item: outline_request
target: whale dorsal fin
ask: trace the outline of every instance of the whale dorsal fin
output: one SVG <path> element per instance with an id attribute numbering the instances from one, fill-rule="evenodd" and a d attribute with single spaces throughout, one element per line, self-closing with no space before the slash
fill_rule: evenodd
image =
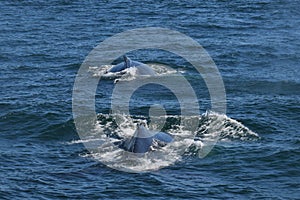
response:
<path id="1" fill-rule="evenodd" d="M 125 55 L 123 56 L 124 60 L 125 68 L 129 68 L 130 66 L 130 59 L 126 56 Z"/>
<path id="2" fill-rule="evenodd" d="M 161 147 L 165 146 L 167 143 L 171 143 L 173 141 L 173 137 L 170 134 L 162 132 L 151 131 L 146 128 L 144 123 L 137 124 L 137 128 L 133 135 L 130 139 L 126 139 L 119 147 L 120 147 L 130 152 L 137 153 L 145 153 L 149 151 L 154 143 L 157 147 L 157 145 Z"/>

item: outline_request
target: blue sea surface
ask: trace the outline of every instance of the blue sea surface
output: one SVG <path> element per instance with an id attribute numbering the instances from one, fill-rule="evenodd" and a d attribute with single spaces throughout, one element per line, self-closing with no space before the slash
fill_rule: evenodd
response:
<path id="1" fill-rule="evenodd" d="M 300 195 L 300 45 L 300 11 L 299 2 L 295 0 L 279 1 L 281 0 L 189 1 L 122 1 L 118 0 L 106 1 L 71 1 L 65 0 L 47 1 L 43 0 L 9 1 L 4 0 L 0 2 L 0 131 L 0 199 L 174 199 L 178 198 L 193 199 L 299 199 Z M 92 157 L 81 142 L 76 130 L 72 113 L 72 91 L 77 72 L 89 52 L 101 42 L 114 35 L 131 29 L 145 27 L 161 27 L 178 31 L 192 38 L 201 44 L 214 60 L 223 78 L 227 99 L 227 117 L 241 123 L 250 130 L 258 135 L 257 140 L 236 138 L 233 126 L 233 136 L 217 143 L 207 157 L 201 158 L 192 154 L 165 168 L 145 173 L 127 173 L 110 168 Z M 151 50 L 145 51 L 129 52 L 132 59 L 142 62 L 161 63 L 168 64 L 184 74 L 192 83 L 199 81 L 192 66 L 183 59 L 167 52 Z M 98 114 L 109 114 L 109 95 L 114 85 L 111 80 L 101 80 L 96 97 L 96 109 Z M 144 106 L 145 100 L 136 98 L 131 102 L 132 114 L 142 115 L 148 112 L 149 105 Z M 209 97 L 206 89 L 199 85 L 199 97 L 202 103 L 201 113 L 209 109 Z M 162 101 L 168 104 L 170 114 L 178 114 L 178 105 L 176 101 L 168 101 L 168 97 L 175 100 L 170 92 L 169 96 L 161 95 Z"/>

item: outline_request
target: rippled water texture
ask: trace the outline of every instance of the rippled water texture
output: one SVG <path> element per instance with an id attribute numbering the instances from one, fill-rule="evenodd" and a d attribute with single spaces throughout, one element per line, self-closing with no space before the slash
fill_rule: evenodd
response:
<path id="1" fill-rule="evenodd" d="M 300 115 L 300 9 L 297 1 L 264 0 L 244 1 L 130 1 L 126 2 L 116 1 L 41 1 L 0 1 L 0 26 L 0 85 L 0 199 L 89 199 L 118 198 L 139 199 L 143 198 L 234 199 L 297 199 L 300 195 L 300 140 L 299 135 Z M 95 155 L 87 151 L 75 128 L 72 113 L 72 90 L 76 74 L 83 60 L 94 47 L 110 36 L 131 29 L 145 27 L 163 27 L 178 31 L 196 40 L 208 51 L 218 67 L 223 78 L 227 96 L 227 116 L 219 116 L 215 118 L 202 118 L 202 133 L 195 138 L 195 142 L 178 161 L 161 169 L 141 174 L 122 172 L 108 167 L 100 162 Z M 141 50 L 128 53 L 132 59 L 147 63 L 158 63 L 167 65 L 183 75 L 193 84 L 200 102 L 200 109 L 203 114 L 210 108 L 209 95 L 204 83 L 190 64 L 180 57 L 163 51 L 149 50 Z M 130 106 L 132 114 L 139 116 L 147 115 L 149 108 L 148 102 L 155 100 L 165 103 L 169 116 L 175 116 L 179 113 L 177 101 L 172 94 L 155 93 L 143 94 L 143 90 L 134 95 Z M 98 116 L 98 123 L 108 127 L 106 118 L 100 117 L 109 114 L 109 96 L 114 85 L 112 79 L 101 79 L 96 96 L 96 108 Z M 198 155 L 202 143 L 206 128 L 211 126 L 213 119 L 217 119 L 222 138 L 205 158 Z M 97 66 L 91 66 L 91 77 L 96 76 Z M 138 99 L 139 95 L 143 96 L 144 100 Z"/>

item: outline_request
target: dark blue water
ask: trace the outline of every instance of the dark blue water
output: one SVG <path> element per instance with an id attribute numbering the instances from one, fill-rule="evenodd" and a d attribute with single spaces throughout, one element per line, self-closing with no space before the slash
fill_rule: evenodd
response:
<path id="1" fill-rule="evenodd" d="M 300 67 L 300 13 L 299 2 L 291 0 L 285 1 L 211 1 L 207 2 L 189 1 L 146 1 L 142 2 L 100 1 L 57 1 L 50 3 L 43 1 L 0 1 L 0 26 L 0 88 L 0 199 L 88 199 L 119 198 L 138 199 L 142 198 L 235 199 L 297 199 L 300 195 L 300 131 Z M 222 74 L 227 94 L 227 116 L 240 122 L 259 135 L 260 139 L 254 140 L 230 140 L 219 142 L 206 157 L 188 156 L 181 161 L 170 166 L 150 173 L 135 174 L 117 171 L 88 156 L 88 152 L 80 141 L 76 131 L 72 114 L 72 91 L 76 73 L 84 59 L 93 48 L 107 38 L 123 31 L 150 26 L 163 27 L 182 32 L 200 43 L 212 57 Z M 136 60 L 148 62 L 169 63 L 179 69 L 184 69 L 188 78 L 192 79 L 193 70 L 184 60 L 156 51 L 145 53 L 132 53 Z M 99 106 L 98 112 L 108 112 L 107 108 Z M 107 82 L 106 88 L 111 89 L 111 82 Z"/>

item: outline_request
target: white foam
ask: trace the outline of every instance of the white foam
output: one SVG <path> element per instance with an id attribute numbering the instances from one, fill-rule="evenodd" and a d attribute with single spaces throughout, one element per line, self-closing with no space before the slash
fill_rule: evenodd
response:
<path id="1" fill-rule="evenodd" d="M 226 116 L 210 112 L 206 112 L 203 116 L 193 116 L 200 120 L 201 125 L 196 133 L 192 133 L 179 125 L 174 125 L 165 132 L 171 133 L 174 137 L 174 142 L 173 142 L 162 148 L 157 150 L 148 152 L 142 155 L 138 154 L 129 154 L 112 143 L 120 140 L 111 136 L 117 136 L 123 138 L 128 138 L 132 136 L 136 129 L 136 124 L 143 122 L 146 123 L 145 117 L 131 119 L 131 116 L 121 115 L 123 114 L 107 115 L 99 114 L 99 121 L 96 123 L 93 137 L 70 142 L 70 144 L 84 143 L 90 145 L 91 150 L 90 156 L 97 160 L 98 160 L 111 167 L 127 171 L 133 171 L 137 172 L 155 170 L 174 164 L 176 161 L 181 160 L 183 155 L 187 152 L 200 157 L 201 158 L 205 157 L 213 147 L 216 138 L 223 141 L 228 141 L 239 140 L 243 141 L 259 139 L 258 135 L 237 121 Z M 177 119 L 183 118 L 181 116 L 167 116 Z M 117 126 L 114 120 L 117 120 L 119 125 Z M 191 151 L 190 146 L 194 146 Z"/>

